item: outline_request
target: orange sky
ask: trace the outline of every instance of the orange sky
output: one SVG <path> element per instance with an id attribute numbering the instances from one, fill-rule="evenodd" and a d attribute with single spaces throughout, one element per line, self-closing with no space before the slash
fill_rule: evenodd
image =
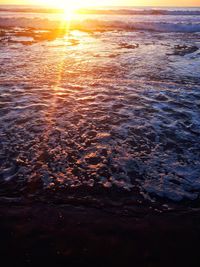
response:
<path id="1" fill-rule="evenodd" d="M 200 6 L 200 0 L 151 0 L 102 0 L 92 0 L 89 2 L 93 4 L 91 5 L 106 5 L 110 6 L 114 5 L 116 6 L 118 5 L 123 6 L 127 5 L 132 6 Z M 55 3 L 57 1 L 47 0 L 0 0 L 0 4 L 45 4 L 54 2 Z M 62 0 L 62 2 L 67 4 L 68 3 L 74 0 Z M 81 0 L 83 1 L 80 1 L 81 5 L 84 5 L 85 0 Z M 86 1 L 88 5 L 89 1 L 88 2 Z"/>

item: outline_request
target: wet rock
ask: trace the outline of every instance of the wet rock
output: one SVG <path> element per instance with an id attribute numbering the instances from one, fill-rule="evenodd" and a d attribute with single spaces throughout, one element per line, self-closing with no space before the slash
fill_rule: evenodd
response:
<path id="1" fill-rule="evenodd" d="M 196 52 L 198 49 L 199 51 L 199 48 L 195 46 L 180 45 L 176 45 L 174 48 L 174 52 L 173 55 L 184 56 L 188 54 L 190 54 Z"/>
<path id="2" fill-rule="evenodd" d="M 119 45 L 121 47 L 119 48 L 131 49 L 135 49 L 139 47 L 139 44 L 133 44 L 123 43 Z"/>
<path id="3" fill-rule="evenodd" d="M 163 94 L 159 94 L 156 98 L 157 100 L 162 101 L 168 101 L 168 97 L 167 96 Z"/>

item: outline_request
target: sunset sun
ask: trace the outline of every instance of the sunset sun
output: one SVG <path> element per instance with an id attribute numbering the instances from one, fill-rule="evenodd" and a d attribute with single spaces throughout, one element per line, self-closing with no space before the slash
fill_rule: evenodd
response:
<path id="1" fill-rule="evenodd" d="M 71 21 L 73 18 L 76 12 L 76 10 L 78 10 L 82 8 L 85 8 L 98 5 L 98 1 L 86 0 L 84 2 L 81 0 L 76 0 L 72 1 L 66 0 L 56 0 L 58 1 L 50 0 L 37 0 L 39 1 L 35 1 L 40 5 L 43 5 L 47 7 L 58 9 L 61 9 L 63 12 L 64 16 L 64 20 Z"/>

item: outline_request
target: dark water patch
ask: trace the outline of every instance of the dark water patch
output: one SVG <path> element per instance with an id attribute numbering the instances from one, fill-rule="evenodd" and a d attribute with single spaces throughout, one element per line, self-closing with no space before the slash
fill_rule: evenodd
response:
<path id="1" fill-rule="evenodd" d="M 180 45 L 176 45 L 174 49 L 174 55 L 182 56 L 186 56 L 185 55 L 193 53 L 199 50 L 199 48 L 195 46 Z"/>

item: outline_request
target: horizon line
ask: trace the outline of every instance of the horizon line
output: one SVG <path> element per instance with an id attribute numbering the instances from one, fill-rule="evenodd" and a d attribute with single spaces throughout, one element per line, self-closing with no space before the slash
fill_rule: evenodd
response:
<path id="1" fill-rule="evenodd" d="M 161 8 L 165 7 L 168 8 L 172 7 L 177 8 L 175 7 L 180 8 L 182 7 L 187 8 L 200 8 L 200 4 L 199 6 L 195 6 L 177 5 L 170 5 L 172 6 L 163 5 L 157 6 L 159 5 L 140 5 L 142 6 L 138 5 L 100 5 L 98 6 L 92 5 L 84 7 L 87 8 L 89 8 L 94 7 L 92 8 L 113 7 L 142 7 L 140 8 L 147 7 L 154 7 Z M 5 4 L 1 4 L 0 2 L 0 6 L 27 6 L 44 7 L 51 8 L 56 9 L 56 8 L 55 6 L 47 5 L 29 4 L 10 4 L 12 3 Z M 57 8 L 57 9 L 61 9 L 59 8 Z"/>

